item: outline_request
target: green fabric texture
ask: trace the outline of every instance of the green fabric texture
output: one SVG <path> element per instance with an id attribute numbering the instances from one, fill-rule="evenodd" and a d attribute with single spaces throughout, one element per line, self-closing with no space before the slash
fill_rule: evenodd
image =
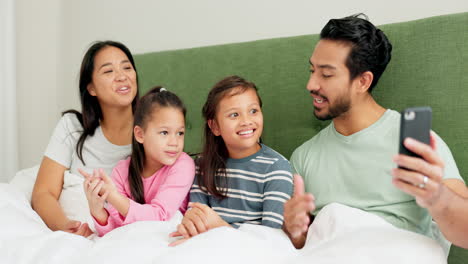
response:
<path id="1" fill-rule="evenodd" d="M 216 82 L 229 75 L 239 75 L 255 83 L 263 100 L 264 125 L 263 142 L 288 158 L 296 147 L 312 137 L 329 123 L 317 120 L 313 114 L 312 100 L 305 88 L 309 75 L 309 67 L 308 60 L 318 39 L 318 34 L 274 39 L 171 51 L 141 54 L 135 56 L 139 77 L 140 90 L 142 94 L 155 85 L 162 85 L 182 98 L 188 109 L 185 151 L 193 153 L 201 152 L 203 125 L 201 110 L 209 90 Z M 462 176 L 468 183 L 468 133 L 464 132 L 468 125 L 468 120 L 465 116 L 468 111 L 468 12 L 379 26 L 387 35 L 393 46 L 392 59 L 378 85 L 374 88 L 373 95 L 382 106 L 400 111 L 407 107 L 429 105 L 433 110 L 433 128 L 444 140 L 451 150 Z M 459 264 L 468 262 L 468 251 L 452 246 L 449 260 L 449 264 Z"/>

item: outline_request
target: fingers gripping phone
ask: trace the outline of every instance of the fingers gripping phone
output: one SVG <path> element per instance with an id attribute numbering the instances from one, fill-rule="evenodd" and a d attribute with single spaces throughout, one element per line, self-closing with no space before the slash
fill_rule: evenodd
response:
<path id="1" fill-rule="evenodd" d="M 401 112 L 400 131 L 399 149 L 399 153 L 402 154 L 415 157 L 420 157 L 420 156 L 407 149 L 403 144 L 405 138 L 410 137 L 428 145 L 430 144 L 430 132 L 432 120 L 432 111 L 430 107 L 415 107 L 411 108 L 408 108 Z"/>

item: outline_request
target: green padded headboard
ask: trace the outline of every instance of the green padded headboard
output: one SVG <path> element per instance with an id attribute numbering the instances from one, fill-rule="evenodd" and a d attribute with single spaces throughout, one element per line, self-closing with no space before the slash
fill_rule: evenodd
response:
<path id="1" fill-rule="evenodd" d="M 181 96 L 188 109 L 185 151 L 195 153 L 200 151 L 203 125 L 201 113 L 201 109 L 208 92 L 216 82 L 228 75 L 239 75 L 257 84 L 264 104 L 264 133 L 262 137 L 265 143 L 289 158 L 293 150 L 328 124 L 314 119 L 311 99 L 305 88 L 309 75 L 309 67 L 308 60 L 318 39 L 318 35 L 303 36 L 274 39 L 180 50 L 140 54 L 135 56 L 142 94 L 153 86 L 161 85 Z M 468 120 L 466 116 L 468 112 L 468 12 L 380 26 L 393 44 L 392 60 L 373 93 L 377 101 L 385 107 L 401 111 L 404 107 L 427 105 L 433 107 L 433 128 L 446 142 L 451 149 L 463 177 L 468 181 Z M 468 251 L 452 247 L 449 263 L 468 263 Z"/>

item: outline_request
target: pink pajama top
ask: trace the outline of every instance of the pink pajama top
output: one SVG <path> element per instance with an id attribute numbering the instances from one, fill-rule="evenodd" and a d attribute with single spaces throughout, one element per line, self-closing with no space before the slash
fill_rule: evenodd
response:
<path id="1" fill-rule="evenodd" d="M 137 221 L 164 221 L 168 220 L 179 210 L 183 213 L 187 210 L 188 194 L 194 179 L 195 169 L 194 160 L 183 151 L 174 164 L 170 166 L 164 166 L 151 176 L 147 178 L 142 178 L 144 191 L 145 204 L 140 204 L 132 200 L 128 177 L 128 171 L 130 162 L 130 158 L 118 162 L 116 166 L 113 170 L 111 176 L 119 192 L 130 199 L 130 206 L 126 217 L 123 217 L 109 202 L 105 208 L 109 214 L 108 220 L 106 225 L 101 225 L 94 219 L 95 228 L 100 237 L 114 229 Z"/>

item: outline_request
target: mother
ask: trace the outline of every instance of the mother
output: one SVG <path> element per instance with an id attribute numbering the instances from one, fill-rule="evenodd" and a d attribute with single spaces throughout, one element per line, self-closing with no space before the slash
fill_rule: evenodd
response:
<path id="1" fill-rule="evenodd" d="M 88 225 L 67 217 L 59 201 L 64 185 L 64 174 L 67 169 L 73 174 L 80 175 L 76 169 L 81 168 L 88 171 L 99 168 L 103 168 L 109 173 L 118 161 L 124 159 L 130 154 L 133 124 L 133 113 L 138 97 L 137 74 L 133 58 L 128 48 L 119 42 L 109 41 L 101 41 L 95 43 L 89 48 L 84 57 L 81 65 L 79 85 L 82 113 L 75 110 L 65 111 L 53 133 L 44 155 L 33 190 L 32 199 L 32 206 L 51 230 L 55 231 L 59 230 L 87 237 L 92 233 Z"/>

